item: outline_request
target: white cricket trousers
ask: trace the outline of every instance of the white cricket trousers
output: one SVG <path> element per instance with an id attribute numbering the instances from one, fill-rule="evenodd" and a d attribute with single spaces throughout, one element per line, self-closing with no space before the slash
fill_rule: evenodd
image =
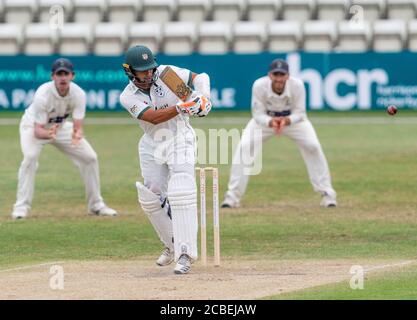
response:
<path id="1" fill-rule="evenodd" d="M 23 155 L 23 160 L 20 166 L 18 174 L 18 180 L 17 199 L 14 206 L 14 210 L 22 209 L 26 211 L 30 210 L 34 194 L 35 176 L 38 166 L 38 159 L 42 150 L 45 145 L 50 144 L 69 156 L 73 163 L 78 167 L 85 185 L 86 195 L 89 210 L 99 210 L 105 205 L 101 196 L 99 174 L 99 167 L 97 155 L 86 139 L 82 139 L 76 147 L 71 145 L 73 126 L 72 122 L 66 121 L 61 128 L 57 130 L 56 140 L 37 139 L 34 134 L 34 125 L 29 125 L 22 122 L 20 124 L 20 138 L 21 148 Z"/>
<path id="2" fill-rule="evenodd" d="M 249 178 L 248 172 L 253 163 L 247 160 L 255 159 L 257 153 L 263 149 L 259 147 L 267 140 L 276 135 L 272 128 L 261 126 L 253 119 L 251 119 L 244 130 L 241 140 L 235 152 L 231 169 L 231 174 L 225 199 L 234 205 L 239 205 L 241 199 L 245 193 Z M 297 123 L 285 127 L 281 134 L 288 137 L 296 143 L 304 159 L 313 189 L 323 195 L 327 194 L 335 197 L 336 193 L 332 187 L 328 164 L 315 131 L 310 121 L 306 119 Z M 247 152 L 249 149 L 252 153 L 251 157 L 246 157 L 243 161 L 241 157 L 242 152 Z"/>
<path id="3" fill-rule="evenodd" d="M 197 243 L 198 225 L 197 208 L 197 191 L 195 177 L 196 141 L 194 130 L 188 125 L 185 126 L 179 126 L 175 136 L 166 136 L 164 141 L 157 141 L 153 139 L 148 135 L 143 135 L 139 143 L 138 147 L 141 171 L 144 181 L 144 185 L 154 193 L 163 199 L 168 198 L 171 210 L 174 243 L 175 261 L 184 253 L 188 255 L 194 260 L 198 258 Z"/>

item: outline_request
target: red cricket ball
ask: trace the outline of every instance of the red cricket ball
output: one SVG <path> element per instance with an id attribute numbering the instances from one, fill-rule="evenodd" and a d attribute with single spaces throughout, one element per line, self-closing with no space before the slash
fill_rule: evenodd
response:
<path id="1" fill-rule="evenodd" d="M 394 115 L 396 114 L 398 110 L 396 106 L 394 105 L 390 105 L 387 109 L 387 113 L 390 115 Z"/>

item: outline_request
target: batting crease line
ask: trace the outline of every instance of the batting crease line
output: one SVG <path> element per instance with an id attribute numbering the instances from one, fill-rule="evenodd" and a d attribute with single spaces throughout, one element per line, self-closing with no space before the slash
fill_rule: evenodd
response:
<path id="1" fill-rule="evenodd" d="M 65 262 L 61 262 L 59 261 L 57 262 L 52 262 L 39 264 L 33 265 L 31 265 L 19 267 L 8 269 L 0 270 L 0 273 L 15 271 L 23 270 L 27 269 L 31 269 L 32 268 L 45 266 L 58 264 L 62 264 Z"/>
<path id="2" fill-rule="evenodd" d="M 25 266 L 8 269 L 0 270 L 0 273 L 7 272 L 23 270 L 32 268 L 45 266 L 58 264 L 62 264 L 65 262 L 59 261 L 55 262 L 51 262 L 39 264 Z M 367 272 L 375 270 L 387 268 L 399 266 L 402 266 L 410 264 L 417 263 L 417 260 L 410 260 L 406 261 L 397 263 L 381 265 L 372 267 L 363 270 Z"/>
<path id="3" fill-rule="evenodd" d="M 369 268 L 364 270 L 366 272 L 367 272 L 380 269 L 388 268 L 393 267 L 402 266 L 410 264 L 417 263 L 417 260 L 408 260 L 410 261 L 406 261 L 398 263 L 384 265 L 372 267 Z"/>

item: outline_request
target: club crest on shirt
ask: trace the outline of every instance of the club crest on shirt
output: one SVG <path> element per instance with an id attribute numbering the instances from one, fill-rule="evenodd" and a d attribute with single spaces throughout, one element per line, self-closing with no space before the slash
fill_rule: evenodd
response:
<path id="1" fill-rule="evenodd" d="M 154 91 L 157 96 L 159 97 L 163 97 L 165 94 L 164 90 L 163 90 L 162 86 L 155 85 L 154 87 Z"/>
<path id="2" fill-rule="evenodd" d="M 135 105 L 134 104 L 131 108 L 130 106 L 130 112 L 134 114 L 137 113 L 138 109 L 139 108 Z"/>

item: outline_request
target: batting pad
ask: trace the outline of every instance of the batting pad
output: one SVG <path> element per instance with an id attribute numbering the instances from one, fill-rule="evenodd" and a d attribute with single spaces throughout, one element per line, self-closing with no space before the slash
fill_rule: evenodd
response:
<path id="1" fill-rule="evenodd" d="M 172 222 L 168 214 L 169 204 L 165 204 L 163 209 L 162 204 L 160 197 L 147 188 L 147 187 L 140 182 L 136 182 L 136 187 L 138 191 L 138 200 L 143 210 L 148 217 L 150 221 L 164 245 L 172 250 L 173 249 L 173 235 Z"/>
<path id="2" fill-rule="evenodd" d="M 187 254 L 194 260 L 198 258 L 197 247 L 198 222 L 197 211 L 197 194 L 195 178 L 192 175 L 184 173 L 174 173 L 171 177 L 168 183 L 168 198 L 171 204 L 173 228 L 174 234 L 175 260 L 178 260 L 181 254 Z"/>

